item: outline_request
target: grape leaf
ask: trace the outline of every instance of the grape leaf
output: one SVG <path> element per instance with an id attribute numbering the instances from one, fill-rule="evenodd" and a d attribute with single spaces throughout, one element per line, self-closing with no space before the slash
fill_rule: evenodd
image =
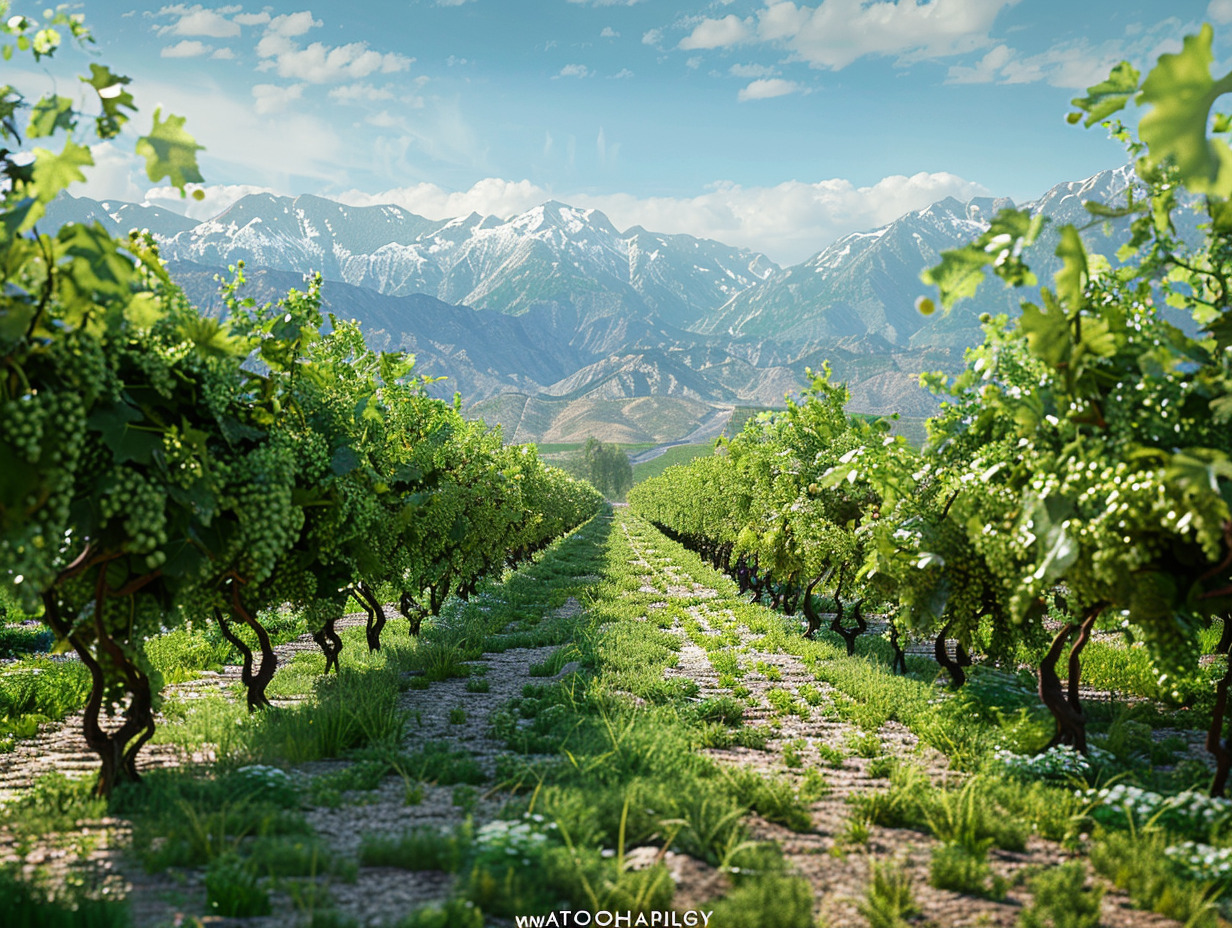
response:
<path id="1" fill-rule="evenodd" d="M 28 137 L 35 138 L 51 136 L 58 130 L 71 131 L 76 122 L 72 99 L 56 95 L 48 95 L 40 99 L 32 109 L 27 131 Z"/>
<path id="2" fill-rule="evenodd" d="M 199 171 L 195 153 L 203 149 L 190 134 L 184 131 L 184 117 L 169 115 L 165 121 L 160 119 L 162 109 L 156 109 L 153 116 L 153 126 L 149 135 L 141 137 L 137 142 L 136 152 L 147 160 L 147 175 L 151 181 L 158 181 L 165 177 L 184 194 L 184 188 L 187 183 L 200 183 L 204 180 Z"/>
<path id="3" fill-rule="evenodd" d="M 1212 107 L 1218 97 L 1232 90 L 1232 73 L 1216 81 L 1211 77 L 1210 69 L 1213 58 L 1211 48 L 1213 31 L 1207 23 L 1197 35 L 1186 36 L 1180 53 L 1162 55 L 1143 83 L 1136 102 L 1152 107 L 1140 120 L 1139 135 L 1150 153 L 1144 161 L 1149 168 L 1169 159 L 1175 164 L 1183 184 L 1192 191 L 1227 196 L 1232 195 L 1232 150 L 1222 140 L 1207 138 L 1207 127 Z"/>
<path id="4" fill-rule="evenodd" d="M 1086 250 L 1076 229 L 1068 224 L 1061 228 L 1061 238 L 1054 254 L 1062 260 L 1062 266 L 1054 276 L 1057 296 L 1067 303 L 1071 309 L 1080 308 L 1085 302 L 1083 290 L 1087 275 L 1087 259 Z"/>
<path id="5" fill-rule="evenodd" d="M 100 138 L 109 139 L 117 135 L 129 118 L 124 109 L 137 112 L 133 96 L 123 87 L 132 81 L 129 77 L 115 74 L 107 67 L 94 63 L 90 63 L 91 74 L 90 78 L 80 77 L 81 81 L 94 88 L 98 96 L 103 111 L 96 119 L 96 130 Z"/>
<path id="6" fill-rule="evenodd" d="M 89 149 L 69 139 L 60 154 L 40 148 L 33 149 L 34 158 L 33 183 L 35 196 L 39 203 L 44 204 L 50 203 L 59 193 L 75 182 L 84 181 L 83 167 L 92 166 L 94 162 Z"/>
<path id="7" fill-rule="evenodd" d="M 1126 61 L 1122 61 L 1114 67 L 1105 81 L 1088 87 L 1086 97 L 1075 98 L 1070 102 L 1080 110 L 1067 115 L 1067 121 L 1073 125 L 1082 119 L 1085 112 L 1084 127 L 1089 128 L 1113 115 L 1125 107 L 1129 100 L 1138 90 L 1140 77 L 1139 72 Z"/>

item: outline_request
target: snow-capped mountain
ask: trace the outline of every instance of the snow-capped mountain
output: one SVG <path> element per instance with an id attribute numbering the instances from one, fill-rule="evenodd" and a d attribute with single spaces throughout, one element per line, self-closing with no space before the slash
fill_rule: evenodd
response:
<path id="1" fill-rule="evenodd" d="M 290 198 L 257 193 L 243 198 L 214 218 L 197 224 L 178 216 L 179 224 L 136 212 L 143 208 L 126 205 L 109 209 L 84 199 L 59 201 L 56 220 L 106 217 L 104 224 L 116 229 L 126 221 L 140 222 L 160 237 L 165 258 L 223 267 L 242 259 L 250 266 L 299 272 L 320 271 L 325 278 L 377 290 L 386 295 L 428 294 L 449 303 L 517 315 L 540 303 L 568 303 L 588 315 L 627 313 L 652 316 L 684 329 L 702 320 L 718 306 L 778 269 L 766 256 L 691 236 L 651 233 L 639 227 L 620 233 L 603 213 L 550 201 L 506 220 L 476 215 L 445 221 L 428 220 L 395 206 L 355 207 L 308 195 Z"/>
<path id="2" fill-rule="evenodd" d="M 992 280 L 948 315 L 922 316 L 915 308 L 915 299 L 928 290 L 920 280 L 920 272 L 939 263 L 941 252 L 960 247 L 987 230 L 989 220 L 1001 209 L 1015 207 L 1009 198 L 976 198 L 965 203 L 949 198 L 912 212 L 877 230 L 845 236 L 802 264 L 774 272 L 760 284 L 736 295 L 697 329 L 705 333 L 771 337 L 792 342 L 821 343 L 846 337 L 876 335 L 892 346 L 919 348 L 945 347 L 960 350 L 980 337 L 977 318 L 981 312 L 1014 312 L 1027 293 L 1009 290 Z M 1130 168 L 1105 171 L 1083 181 L 1056 185 L 1041 198 L 1018 207 L 1045 214 L 1051 220 L 1027 257 L 1040 282 L 1047 283 L 1056 267 L 1056 236 L 1050 231 L 1063 224 L 1088 225 L 1091 218 L 1082 203 L 1092 200 L 1110 204 L 1123 196 L 1133 177 Z M 1098 228 L 1086 232 L 1090 247 L 1105 253 L 1115 252 Z M 1125 227 L 1123 221 L 1110 230 L 1114 236 Z"/>
<path id="3" fill-rule="evenodd" d="M 849 382 L 855 411 L 928 415 L 936 401 L 917 386 L 921 370 L 958 369 L 964 348 L 981 338 L 977 317 L 982 312 L 1014 312 L 1027 294 L 991 281 L 951 312 L 924 317 L 915 310 L 921 272 L 980 234 L 1009 199 L 943 200 L 874 230 L 846 235 L 800 265 L 781 269 L 762 255 L 692 236 L 655 233 L 636 227 L 621 232 L 600 212 L 551 201 L 507 219 L 476 215 L 431 221 L 395 206 L 354 207 L 313 196 L 252 195 L 202 223 L 157 208 L 65 198 L 52 203 L 52 220 L 98 220 L 114 231 L 146 226 L 159 237 L 173 273 L 203 310 L 210 311 L 216 270 L 243 258 L 260 299 L 273 298 L 308 270 L 322 271 L 330 310 L 359 318 L 380 346 L 416 351 L 425 373 L 450 376 L 446 391 L 456 389 L 523 438 L 581 430 L 602 409 L 608 418 L 650 407 L 666 432 L 719 406 L 768 405 L 805 383 L 805 370 L 829 362 L 836 378 Z M 1118 202 L 1134 177 L 1123 168 L 1055 187 L 1023 207 L 1042 212 L 1052 220 L 1027 258 L 1044 285 L 1056 268 L 1054 228 L 1066 222 L 1090 226 L 1084 201 Z M 1124 221 L 1093 226 L 1084 233 L 1093 249 L 1112 256 L 1125 236 Z M 635 407 L 638 398 L 662 397 L 649 407 Z"/>

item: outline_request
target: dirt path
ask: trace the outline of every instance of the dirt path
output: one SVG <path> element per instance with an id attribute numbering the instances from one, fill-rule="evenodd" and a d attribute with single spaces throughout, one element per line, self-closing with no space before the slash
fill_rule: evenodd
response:
<path id="1" fill-rule="evenodd" d="M 771 776 L 788 777 L 801 786 L 806 770 L 824 770 L 828 791 L 811 805 L 813 829 L 801 834 L 753 815 L 752 832 L 757 839 L 777 841 L 796 870 L 810 881 L 817 901 L 816 915 L 827 928 L 866 928 L 868 922 L 858 911 L 873 860 L 898 859 L 912 880 L 912 887 L 926 923 L 945 928 L 976 926 L 1014 927 L 1030 894 L 1017 886 L 1000 902 L 933 888 L 929 883 L 929 861 L 937 840 L 920 832 L 869 825 L 866 843 L 847 842 L 854 796 L 887 788 L 887 780 L 872 776 L 874 750 L 866 732 L 841 718 L 835 706 L 833 688 L 810 673 L 797 656 L 760 649 L 760 639 L 738 621 L 717 590 L 691 580 L 671 558 L 657 553 L 670 547 L 662 540 L 644 544 L 625 522 L 620 525 L 635 554 L 632 563 L 644 572 L 642 590 L 663 593 L 663 602 L 652 604 L 651 610 L 679 603 L 697 623 L 691 634 L 678 620 L 668 629 L 683 639 L 678 662 L 667 674 L 696 681 L 701 699 L 733 695 L 732 689 L 722 686 L 705 648 L 696 643 L 702 636 L 736 632 L 740 667 L 745 671 L 739 682 L 748 692 L 745 725 L 772 729 L 764 750 L 739 747 L 707 751 L 720 764 L 753 768 Z M 921 742 L 905 725 L 891 721 L 876 731 L 876 756 L 919 765 L 935 784 L 954 779 L 944 756 Z M 1011 882 L 1026 868 L 1052 866 L 1067 856 L 1059 846 L 1032 836 L 1024 852 L 990 851 L 991 872 Z M 1175 921 L 1130 908 L 1126 893 L 1110 889 L 1104 899 L 1102 928 L 1159 928 L 1177 925 Z M 783 692 L 795 699 L 791 715 L 778 712 L 771 699 L 783 703 Z M 821 756 L 844 754 L 837 766 Z"/>
<path id="2" fill-rule="evenodd" d="M 834 688 L 814 677 L 800 657 L 778 651 L 737 617 L 741 607 L 729 594 L 693 579 L 671 553 L 676 547 L 632 517 L 619 515 L 613 527 L 627 538 L 642 592 L 655 594 L 643 618 L 651 622 L 673 614 L 666 627 L 681 640 L 678 659 L 665 675 L 695 681 L 698 700 L 722 697 L 743 701 L 743 724 L 766 733 L 765 748 L 731 747 L 707 751 L 717 763 L 791 781 L 797 789 L 817 786 L 817 771 L 824 777 L 824 790 L 810 804 L 811 828 L 798 833 L 752 814 L 747 822 L 752 838 L 777 841 L 793 869 L 812 884 L 819 921 L 830 928 L 866 928 L 858 909 L 873 861 L 900 860 L 927 923 L 940 928 L 1015 926 L 1029 895 L 1018 885 L 1000 902 L 931 888 L 928 864 L 938 841 L 920 832 L 867 825 L 853 818 L 851 798 L 886 789 L 885 770 L 896 762 L 917 765 L 935 784 L 954 778 L 943 755 L 921 743 L 907 727 L 892 721 L 869 733 L 842 716 Z M 306 820 L 333 857 L 356 861 L 365 835 L 397 836 L 413 828 L 454 828 L 471 816 L 477 827 L 498 817 L 507 796 L 499 791 L 496 773 L 506 745 L 491 735 L 491 718 L 530 683 L 547 684 L 578 669 L 568 663 L 556 677 L 531 676 L 531 668 L 546 661 L 558 646 L 484 653 L 469 677 L 448 679 L 402 693 L 400 706 L 410 714 L 402 745 L 411 754 L 428 749 L 466 753 L 487 777 L 479 786 L 423 784 L 388 775 L 376 789 L 343 796 L 340 803 L 307 807 Z M 454 885 L 450 874 L 361 866 L 354 882 L 331 880 L 327 889 L 339 914 L 366 926 L 392 924 L 419 905 L 446 900 Z M 113 867 L 133 903 L 134 928 L 165 928 L 183 907 L 199 909 L 204 892 L 199 871 L 176 877 L 144 875 L 113 850 L 125 842 L 124 822 L 112 820 L 99 825 L 110 832 L 96 856 L 100 866 Z M 0 788 L 11 796 L 48 770 L 89 772 L 98 765 L 80 743 L 79 719 L 68 719 L 0 758 Z M 665 858 L 677 881 L 677 905 L 699 905 L 725 890 L 726 878 L 707 865 L 674 851 Z M 993 873 L 1011 881 L 1026 868 L 1054 865 L 1065 856 L 1058 846 L 1033 837 L 1024 852 L 991 851 Z M 1103 928 L 1161 928 L 1175 922 L 1129 908 L 1125 893 L 1109 891 L 1104 900 Z M 225 691 L 235 698 L 240 668 L 230 668 L 169 689 L 186 700 Z M 234 923 L 280 928 L 304 921 L 286 897 L 275 897 L 276 917 Z M 308 796 L 311 777 L 338 771 L 351 762 L 338 760 L 301 765 L 293 770 Z M 143 752 L 143 768 L 186 761 L 174 748 Z M 314 645 L 307 636 L 276 648 L 281 664 Z M 548 615 L 558 618 L 581 615 L 582 605 L 572 597 Z M 346 624 L 362 624 L 364 616 L 351 616 Z"/>

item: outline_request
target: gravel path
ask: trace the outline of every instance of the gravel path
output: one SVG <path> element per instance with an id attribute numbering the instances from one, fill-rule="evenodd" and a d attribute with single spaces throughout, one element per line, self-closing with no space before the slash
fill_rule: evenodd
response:
<path id="1" fill-rule="evenodd" d="M 816 915 L 827 928 L 867 928 L 868 922 L 857 910 L 868 880 L 870 860 L 898 859 L 909 876 L 926 924 L 947 928 L 974 926 L 1014 928 L 1030 894 L 1017 887 L 1001 902 L 935 889 L 929 885 L 929 861 L 937 840 L 919 832 L 870 826 L 867 843 L 854 846 L 843 841 L 852 812 L 851 797 L 887 788 L 887 781 L 870 775 L 871 759 L 853 754 L 850 743 L 863 734 L 857 726 L 840 718 L 833 701 L 833 687 L 816 679 L 796 656 L 758 649 L 758 638 L 745 626 L 735 626 L 735 616 L 715 589 L 693 582 L 671 559 L 655 553 L 668 545 L 658 539 L 647 546 L 623 523 L 622 528 L 634 552 L 633 564 L 644 572 L 642 591 L 660 591 L 665 601 L 652 604 L 650 611 L 666 608 L 674 599 L 699 624 L 695 636 L 737 631 L 740 667 L 747 669 L 739 682 L 750 690 L 743 719 L 746 725 L 773 729 L 764 750 L 736 747 L 707 751 L 720 764 L 754 769 L 802 783 L 807 769 L 823 769 L 829 791 L 811 805 L 813 829 L 800 834 L 752 815 L 751 828 L 754 838 L 777 841 L 796 870 L 810 881 L 817 901 Z M 879 728 L 880 754 L 919 765 L 936 784 L 955 779 L 943 755 L 924 744 L 903 724 L 892 721 Z M 721 685 L 705 649 L 693 641 L 679 620 L 668 629 L 683 639 L 678 661 L 666 674 L 696 680 L 700 699 L 734 695 Z M 1032 835 L 1024 852 L 989 851 L 992 872 L 1010 881 L 1025 868 L 1053 866 L 1067 855 L 1057 846 Z M 1177 922 L 1131 908 L 1126 893 L 1110 889 L 1104 898 L 1101 928 L 1164 928 Z M 768 696 L 777 689 L 795 697 L 799 714 L 778 715 Z M 823 746 L 846 752 L 839 767 L 824 763 L 818 749 Z M 815 696 L 811 707 L 800 696 L 805 684 Z M 804 763 L 788 765 L 788 746 Z M 690 892 L 684 884 L 677 891 Z"/>

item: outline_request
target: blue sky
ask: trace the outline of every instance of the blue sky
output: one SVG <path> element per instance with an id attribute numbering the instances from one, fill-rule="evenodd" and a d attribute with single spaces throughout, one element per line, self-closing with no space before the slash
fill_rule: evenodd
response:
<path id="1" fill-rule="evenodd" d="M 1232 32 L 1232 1 L 1030 0 L 416 0 L 252 4 L 139 4 L 88 1 L 78 6 L 95 32 L 99 59 L 133 78 L 143 131 L 156 104 L 182 115 L 202 145 L 207 199 L 182 205 L 143 180 L 128 142 L 96 149 L 99 166 L 83 194 L 157 202 L 204 217 L 251 190 L 319 194 L 357 203 L 394 202 L 434 219 L 477 211 L 507 216 L 550 198 L 603 209 L 616 224 L 702 235 L 764 251 L 780 264 L 803 260 L 846 232 L 870 228 L 947 195 L 996 194 L 1023 199 L 1122 162 L 1121 151 L 1098 130 L 1082 131 L 1063 122 L 1070 98 L 1124 57 L 1144 65 L 1207 19 L 1216 23 L 1220 54 Z M 54 66 L 58 75 L 84 69 L 85 55 L 71 52 Z"/>

